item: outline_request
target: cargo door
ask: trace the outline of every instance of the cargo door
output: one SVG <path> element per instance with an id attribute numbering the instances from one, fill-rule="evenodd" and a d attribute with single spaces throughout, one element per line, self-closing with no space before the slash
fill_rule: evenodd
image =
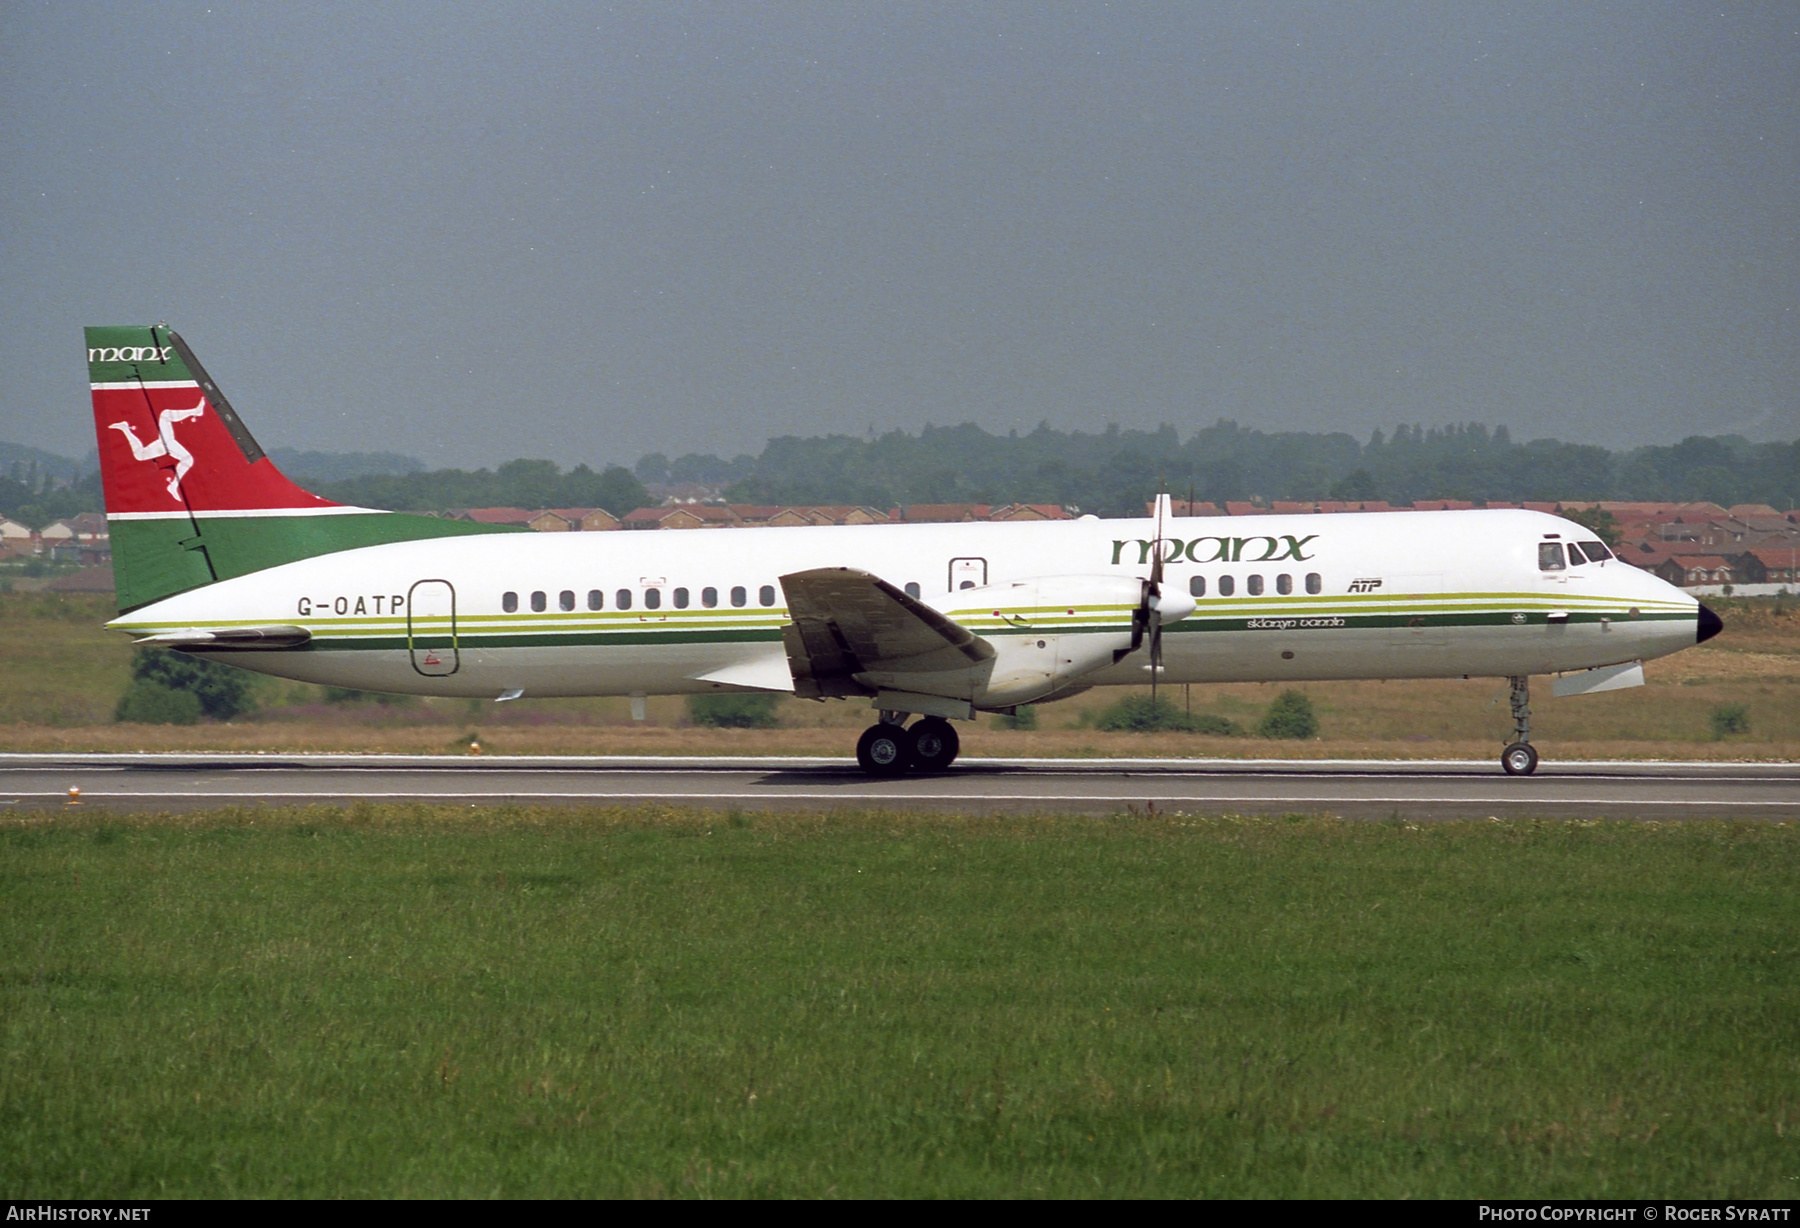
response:
<path id="1" fill-rule="evenodd" d="M 413 583 L 407 598 L 408 645 L 413 668 L 423 676 L 438 677 L 456 674 L 460 664 L 457 640 L 455 592 L 447 580 L 431 579 Z"/>

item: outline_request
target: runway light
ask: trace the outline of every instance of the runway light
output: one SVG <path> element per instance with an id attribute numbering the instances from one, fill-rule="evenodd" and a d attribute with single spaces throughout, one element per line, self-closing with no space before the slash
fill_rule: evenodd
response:
<path id="1" fill-rule="evenodd" d="M 68 805 L 80 805 L 80 789 L 76 786 L 70 786 L 67 791 L 68 795 Z"/>
<path id="2" fill-rule="evenodd" d="M 472 755 L 480 755 L 482 752 L 481 745 L 478 740 L 471 740 L 468 752 Z"/>

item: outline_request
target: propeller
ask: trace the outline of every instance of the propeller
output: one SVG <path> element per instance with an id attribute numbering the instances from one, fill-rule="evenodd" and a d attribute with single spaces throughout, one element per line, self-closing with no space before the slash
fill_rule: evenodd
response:
<path id="1" fill-rule="evenodd" d="M 1156 529 L 1151 551 L 1151 570 L 1149 578 L 1143 582 L 1141 598 L 1131 617 L 1131 638 L 1129 646 L 1115 650 L 1113 657 L 1115 663 L 1140 650 L 1148 639 L 1150 648 L 1150 664 L 1146 667 L 1152 672 L 1152 696 L 1154 701 L 1158 675 L 1162 667 L 1162 633 L 1164 624 L 1179 621 L 1195 609 L 1194 599 L 1183 591 L 1164 591 L 1165 545 L 1162 522 L 1173 514 L 1169 496 L 1164 492 L 1158 496 L 1156 506 Z"/>
<path id="2" fill-rule="evenodd" d="M 1144 586 L 1143 600 L 1135 617 L 1134 651 L 1148 635 L 1153 705 L 1156 700 L 1160 674 L 1163 668 L 1163 632 L 1165 624 L 1178 621 L 1194 611 L 1197 604 L 1186 592 L 1165 591 L 1165 552 L 1164 521 L 1173 517 L 1171 497 L 1164 491 L 1157 496 L 1155 508 L 1155 532 L 1152 550 L 1151 573 Z"/>

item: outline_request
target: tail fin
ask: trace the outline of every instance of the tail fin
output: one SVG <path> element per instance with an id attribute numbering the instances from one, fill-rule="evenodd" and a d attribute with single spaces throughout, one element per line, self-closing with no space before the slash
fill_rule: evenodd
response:
<path id="1" fill-rule="evenodd" d="M 165 327 L 126 326 L 85 329 L 100 467 L 110 530 L 119 609 L 123 612 L 179 592 L 306 557 L 387 542 L 494 531 L 495 526 L 343 506 L 306 491 L 287 479 L 266 455 L 180 336 Z"/>

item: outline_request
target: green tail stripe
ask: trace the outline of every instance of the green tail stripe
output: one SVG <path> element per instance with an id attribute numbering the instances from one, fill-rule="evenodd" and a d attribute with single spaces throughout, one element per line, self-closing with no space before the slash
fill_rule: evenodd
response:
<path id="1" fill-rule="evenodd" d="M 303 516 L 218 516 L 199 519 L 112 520 L 110 528 L 118 609 L 122 614 L 178 592 L 310 557 L 374 545 L 446 537 L 529 531 L 510 526 L 495 526 L 428 516 L 372 512 Z"/>

